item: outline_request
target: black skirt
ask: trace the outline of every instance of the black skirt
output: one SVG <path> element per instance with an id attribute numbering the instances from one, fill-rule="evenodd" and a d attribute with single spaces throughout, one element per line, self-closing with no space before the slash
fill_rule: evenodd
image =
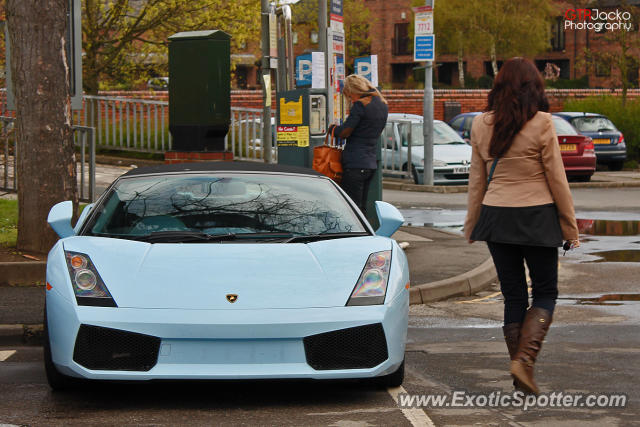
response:
<path id="1" fill-rule="evenodd" d="M 562 233 L 555 204 L 548 204 L 539 206 L 521 207 L 503 207 L 482 205 L 479 218 L 471 234 L 470 240 L 533 246 L 558 247 L 562 246 Z"/>

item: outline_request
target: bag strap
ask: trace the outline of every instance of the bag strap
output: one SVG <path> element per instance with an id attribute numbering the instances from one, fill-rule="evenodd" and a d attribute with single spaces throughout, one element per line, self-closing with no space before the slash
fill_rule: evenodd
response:
<path id="1" fill-rule="evenodd" d="M 493 177 L 494 172 L 499 159 L 500 158 L 496 157 L 493 162 L 488 176 L 487 183 L 487 189 Z"/>
<path id="2" fill-rule="evenodd" d="M 335 127 L 334 126 L 331 130 L 331 132 L 327 132 L 326 136 L 325 137 L 324 145 L 326 145 L 332 147 L 339 148 L 337 145 L 336 140 L 334 135 L 335 131 Z M 329 136 L 331 136 L 331 141 L 329 144 Z"/>

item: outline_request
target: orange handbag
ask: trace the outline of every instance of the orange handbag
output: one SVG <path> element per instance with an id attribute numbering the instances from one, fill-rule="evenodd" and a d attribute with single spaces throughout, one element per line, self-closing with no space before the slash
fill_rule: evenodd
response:
<path id="1" fill-rule="evenodd" d="M 316 171 L 327 176 L 336 182 L 341 183 L 343 170 L 341 161 L 343 148 L 337 146 L 332 129 L 331 136 L 331 142 L 329 142 L 330 133 L 327 133 L 324 144 L 319 146 L 314 147 L 312 168 Z"/>

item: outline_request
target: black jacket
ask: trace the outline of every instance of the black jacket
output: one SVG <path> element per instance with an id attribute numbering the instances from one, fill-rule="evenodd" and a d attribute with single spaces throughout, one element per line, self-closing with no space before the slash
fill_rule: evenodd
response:
<path id="1" fill-rule="evenodd" d="M 352 130 L 346 143 L 342 158 L 342 163 L 344 168 L 364 169 L 377 169 L 376 148 L 378 140 L 386 124 L 388 113 L 388 106 L 377 96 L 371 96 L 371 101 L 366 104 L 359 100 L 353 103 L 349 115 L 344 124 L 335 128 L 334 135 L 339 136 L 344 132 L 348 133 L 351 128 Z"/>

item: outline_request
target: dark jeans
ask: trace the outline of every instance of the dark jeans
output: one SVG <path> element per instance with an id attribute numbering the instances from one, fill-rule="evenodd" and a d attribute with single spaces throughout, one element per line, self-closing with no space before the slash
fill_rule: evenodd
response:
<path id="1" fill-rule="evenodd" d="M 343 171 L 343 175 L 341 185 L 342 188 L 356 204 L 366 216 L 366 202 L 370 184 L 376 169 L 361 169 L 345 168 Z"/>
<path id="2" fill-rule="evenodd" d="M 543 308 L 553 313 L 558 293 L 557 283 L 558 273 L 558 248 L 552 247 L 532 246 L 486 242 L 491 254 L 497 271 L 502 293 L 504 297 L 504 324 L 515 323 L 522 323 L 528 307 L 528 295 L 524 264 L 525 260 L 529 269 L 532 291 L 532 306 Z"/>

